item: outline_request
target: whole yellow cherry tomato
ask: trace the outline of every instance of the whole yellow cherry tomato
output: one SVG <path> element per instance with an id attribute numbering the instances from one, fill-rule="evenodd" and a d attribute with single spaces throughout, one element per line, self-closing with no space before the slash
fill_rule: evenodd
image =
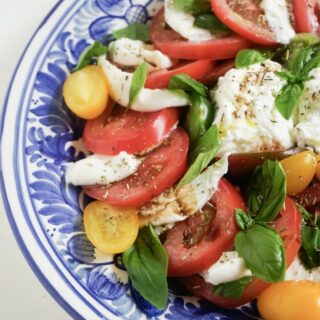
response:
<path id="1" fill-rule="evenodd" d="M 278 283 L 272 285 L 262 292 L 258 298 L 258 308 L 261 315 L 264 320 L 313 320 L 320 319 L 320 283 L 309 281 L 286 281 Z"/>
<path id="2" fill-rule="evenodd" d="M 320 155 L 317 155 L 316 157 L 317 161 L 316 176 L 319 181 L 320 181 Z"/>
<path id="3" fill-rule="evenodd" d="M 68 107 L 78 116 L 85 119 L 93 119 L 100 115 L 105 109 L 107 105 L 108 99 L 107 79 L 102 69 L 98 66 L 95 65 L 85 66 L 84 68 L 69 75 L 64 84 L 63 89 L 63 96 Z"/>
<path id="4" fill-rule="evenodd" d="M 315 174 L 317 166 L 316 155 L 311 151 L 304 151 L 297 154 L 291 156 L 282 160 L 281 164 L 285 172 L 287 179 L 287 195 L 293 195 L 301 192 L 309 185 L 313 178 Z"/>
<path id="5" fill-rule="evenodd" d="M 139 226 L 139 220 L 137 210 L 130 208 L 117 208 L 109 205 L 102 201 L 95 201 L 88 204 L 84 210 L 84 227 L 88 238 L 97 249 L 109 254 L 113 254 L 125 252 L 134 242 L 137 237 Z"/>

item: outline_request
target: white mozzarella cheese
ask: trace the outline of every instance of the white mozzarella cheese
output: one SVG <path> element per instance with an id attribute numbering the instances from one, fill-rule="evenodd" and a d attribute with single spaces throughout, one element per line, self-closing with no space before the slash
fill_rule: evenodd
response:
<path id="1" fill-rule="evenodd" d="M 94 184 L 106 185 L 123 179 L 131 175 L 136 172 L 139 165 L 141 164 L 142 160 L 125 152 L 121 152 L 115 156 L 109 156 L 94 154 L 76 162 L 68 165 L 65 176 L 66 182 L 75 185 L 96 185 Z"/>
<path id="2" fill-rule="evenodd" d="M 295 259 L 287 270 L 285 276 L 285 280 L 297 280 L 295 281 L 308 280 L 318 282 L 320 282 L 320 267 L 314 268 L 310 270 L 306 270 L 301 262 L 297 256 Z"/>
<path id="3" fill-rule="evenodd" d="M 169 107 L 174 107 L 185 106 L 189 104 L 188 96 L 181 90 L 151 89 L 142 88 L 136 98 L 134 102 L 130 105 L 130 109 L 142 112 L 151 112 L 160 110 Z M 120 69 L 108 61 L 105 56 L 101 56 L 98 60 L 98 65 L 100 65 L 107 77 L 109 93 L 113 100 L 120 104 L 121 106 L 128 107 L 129 103 L 129 95 L 133 77 L 132 73 L 125 72 Z"/>
<path id="4" fill-rule="evenodd" d="M 284 119 L 275 106 L 275 98 L 286 82 L 279 78 L 276 73 L 282 70 L 281 64 L 268 60 L 261 63 L 252 65 L 246 68 L 232 69 L 219 79 L 217 87 L 212 93 L 212 97 L 216 105 L 217 110 L 214 122 L 218 127 L 221 146 L 219 154 L 231 153 L 254 152 L 267 150 L 286 149 L 293 147 L 295 142 L 293 132 L 293 121 Z"/>
<path id="5" fill-rule="evenodd" d="M 297 106 L 296 120 L 297 124 L 295 128 L 295 134 L 298 146 L 301 147 L 311 147 L 318 153 L 320 153 L 320 85 L 320 68 L 315 68 L 309 74 L 313 79 L 309 80 L 305 82 L 305 89 L 303 94 L 299 101 L 298 108 Z"/>
<path id="6" fill-rule="evenodd" d="M 209 40 L 215 38 L 208 30 L 201 28 L 195 27 L 194 24 L 195 19 L 194 16 L 186 12 L 181 11 L 176 9 L 174 5 L 173 0 L 165 0 L 164 7 L 164 17 L 166 22 L 172 29 L 178 33 L 184 38 L 188 40 L 193 42 L 197 42 Z"/>
<path id="7" fill-rule="evenodd" d="M 185 220 L 189 216 L 202 209 L 205 204 L 209 201 L 217 190 L 220 179 L 227 172 L 228 166 L 228 155 L 225 155 L 224 157 L 209 167 L 190 183 L 183 187 L 176 190 L 170 189 L 155 198 L 149 203 L 140 209 L 140 221 L 143 226 L 149 223 L 155 226 L 161 226 L 169 224 L 169 228 L 173 226 L 173 223 Z"/>
<path id="8" fill-rule="evenodd" d="M 225 251 L 221 256 L 219 260 L 215 263 L 208 269 L 199 274 L 204 278 L 205 281 L 214 285 L 219 285 L 219 284 L 231 282 L 242 278 L 248 276 L 252 276 L 252 272 L 246 266 L 244 260 L 240 257 L 236 251 Z"/>
<path id="9" fill-rule="evenodd" d="M 113 42 L 109 46 L 109 57 L 112 62 L 120 65 L 127 66 L 137 66 L 145 62 L 147 63 L 148 68 L 150 71 L 155 69 L 164 68 L 166 69 L 171 67 L 173 65 L 173 61 L 167 56 L 158 50 L 155 50 L 152 45 L 148 45 L 143 43 L 142 41 L 125 38 L 122 38 Z"/>
<path id="10" fill-rule="evenodd" d="M 286 0 L 263 0 L 260 2 L 260 6 L 264 11 L 266 20 L 276 39 L 278 43 L 287 44 L 289 43 L 291 39 L 295 36 L 295 32 L 290 22 L 290 18 L 288 9 L 288 5 Z"/>

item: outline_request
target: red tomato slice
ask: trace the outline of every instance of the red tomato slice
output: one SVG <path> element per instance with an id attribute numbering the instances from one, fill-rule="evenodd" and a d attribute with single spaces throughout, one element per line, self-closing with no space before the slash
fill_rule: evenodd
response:
<path id="1" fill-rule="evenodd" d="M 82 138 L 85 145 L 90 151 L 101 154 L 110 155 L 117 155 L 120 151 L 125 151 L 131 154 L 144 152 L 159 145 L 163 140 L 174 128 L 177 124 L 179 119 L 179 112 L 177 108 L 167 108 L 157 112 L 143 113 L 125 109 L 125 108 L 118 107 L 113 110 L 111 116 L 105 113 L 95 119 L 86 122 Z"/>
<path id="2" fill-rule="evenodd" d="M 211 201 L 216 210 L 211 229 L 215 233 L 210 237 L 206 237 L 197 244 L 189 248 L 185 246 L 185 236 L 188 231 L 188 222 L 193 223 L 193 217 L 181 222 L 177 223 L 175 227 L 168 231 L 164 246 L 167 251 L 169 259 L 168 272 L 168 276 L 185 276 L 200 272 L 208 268 L 219 259 L 223 252 L 232 248 L 235 236 L 238 230 L 235 220 L 235 208 L 244 208 L 244 203 L 242 198 L 237 189 L 224 179 L 221 178 L 218 189 Z"/>
<path id="3" fill-rule="evenodd" d="M 263 16 L 263 12 L 257 3 L 259 1 L 249 0 L 234 1 L 226 0 L 211 0 L 211 5 L 212 9 L 216 15 L 225 25 L 238 34 L 248 39 L 253 42 L 266 45 L 272 45 L 276 43 L 276 40 L 274 35 L 260 16 Z"/>
<path id="4" fill-rule="evenodd" d="M 182 176 L 186 169 L 187 153 L 189 140 L 186 132 L 182 128 L 177 128 L 164 144 L 146 156 L 146 157 L 138 168 L 136 173 L 120 181 L 107 186 L 90 186 L 84 187 L 84 192 L 95 199 L 104 201 L 111 205 L 122 207 L 139 206 L 157 196 L 170 187 Z"/>
<path id="5" fill-rule="evenodd" d="M 226 72 L 235 67 L 235 63 L 234 59 L 229 59 L 231 60 L 222 61 L 215 65 L 215 66 L 212 71 L 213 72 L 208 73 L 206 76 L 199 80 L 201 82 L 207 85 L 215 82 L 222 76 L 224 76 Z"/>
<path id="6" fill-rule="evenodd" d="M 318 16 L 319 10 L 319 4 L 317 0 L 292 0 L 292 7 L 295 20 L 295 27 L 297 32 L 302 33 L 309 33 L 320 34 L 320 28 Z"/>
<path id="7" fill-rule="evenodd" d="M 197 296 L 205 299 L 219 306 L 227 308 L 233 308 L 244 304 L 250 301 L 259 295 L 259 294 L 271 284 L 259 279 L 254 279 L 245 290 L 241 298 L 239 299 L 235 299 L 227 298 L 213 294 L 213 285 L 204 281 L 203 278 L 198 275 L 192 275 L 194 276 L 187 277 L 183 279 L 183 283 L 187 289 Z M 301 241 L 301 216 L 296 207 L 294 202 L 291 199 L 287 198 L 285 204 L 285 208 L 273 223 L 273 227 L 279 232 L 283 240 L 286 253 L 287 266 L 288 268 L 298 253 Z"/>
<path id="8" fill-rule="evenodd" d="M 164 20 L 164 13 L 161 9 L 154 17 L 151 24 L 151 39 L 154 46 L 164 53 L 171 57 L 189 60 L 206 60 L 204 59 L 218 60 L 234 58 L 239 50 L 250 47 L 252 44 L 247 40 L 239 36 L 235 35 L 199 42 L 191 42 L 182 38 L 180 35 L 171 29 L 167 29 Z"/>
<path id="9" fill-rule="evenodd" d="M 215 62 L 210 60 L 200 60 L 196 61 L 190 62 L 183 65 L 179 64 L 172 69 L 166 70 L 168 69 L 163 69 L 155 71 L 149 74 L 146 81 L 145 86 L 147 88 L 153 89 L 158 88 L 167 88 L 169 83 L 170 79 L 173 75 L 182 73 L 188 75 L 195 80 L 199 80 L 205 76 L 213 70 Z"/>

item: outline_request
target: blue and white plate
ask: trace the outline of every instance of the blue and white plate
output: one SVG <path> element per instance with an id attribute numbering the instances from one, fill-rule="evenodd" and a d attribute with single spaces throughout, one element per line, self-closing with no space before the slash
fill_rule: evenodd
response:
<path id="1" fill-rule="evenodd" d="M 31 266 L 43 284 L 63 307 L 76 319 L 185 319 L 209 319 L 213 320 L 232 319 L 259 319 L 255 303 L 237 309 L 225 310 L 190 296 L 173 284 L 171 288 L 167 309 L 161 312 L 149 305 L 131 287 L 126 273 L 118 256 L 108 256 L 96 251 L 87 239 L 83 231 L 82 209 L 87 200 L 78 188 L 67 186 L 64 181 L 65 163 L 84 157 L 79 140 L 83 124 L 71 114 L 65 106 L 61 94 L 61 87 L 67 75 L 75 65 L 83 49 L 95 39 L 105 41 L 112 30 L 118 29 L 134 22 L 147 22 L 163 3 L 158 0 L 65 0 L 59 2 L 42 23 L 29 44 L 18 65 L 7 96 L 2 128 L 1 163 L 3 169 L 2 184 L 8 216 L 20 245 Z"/>

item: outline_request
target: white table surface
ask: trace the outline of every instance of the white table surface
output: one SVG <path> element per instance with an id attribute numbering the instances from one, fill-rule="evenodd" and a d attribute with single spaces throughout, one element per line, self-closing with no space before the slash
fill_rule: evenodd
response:
<path id="1" fill-rule="evenodd" d="M 15 240 L 8 222 L 2 200 L 0 198 L 0 250 L 1 254 L 0 259 L 0 318 L 6 320 L 67 320 L 71 318 L 53 299 L 36 277 L 25 260 Z M 0 21 L 0 107 L 2 112 L 4 98 L 8 85 L 17 62 L 30 38 L 42 20 L 45 16 L 55 4 L 58 0 L 11 0 L 7 1 L 1 0 Z"/>

